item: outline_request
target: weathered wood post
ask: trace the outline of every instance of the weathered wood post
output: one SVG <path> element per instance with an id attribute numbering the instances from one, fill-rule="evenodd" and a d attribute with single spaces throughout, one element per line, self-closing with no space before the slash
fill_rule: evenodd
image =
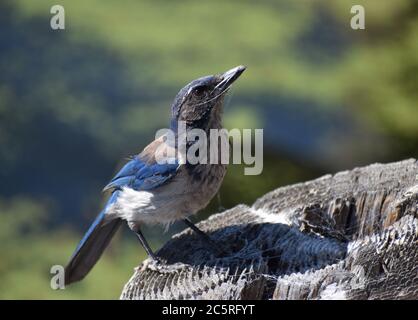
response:
<path id="1" fill-rule="evenodd" d="M 225 253 L 216 257 L 189 229 L 174 236 L 157 254 L 167 263 L 161 268 L 147 260 L 137 268 L 123 290 L 121 299 L 418 299 L 418 162 L 414 159 L 388 164 L 377 164 L 325 176 L 315 180 L 281 188 L 267 194 L 258 200 L 250 207 L 242 205 L 212 216 L 198 225 L 219 244 Z"/>

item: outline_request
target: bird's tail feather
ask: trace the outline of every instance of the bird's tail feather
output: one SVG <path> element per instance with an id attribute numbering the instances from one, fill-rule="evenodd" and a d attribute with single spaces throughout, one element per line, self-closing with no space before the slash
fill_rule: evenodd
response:
<path id="1" fill-rule="evenodd" d="M 118 218 L 109 221 L 105 219 L 106 217 L 106 211 L 110 205 L 116 201 L 119 191 L 115 191 L 110 198 L 104 210 L 99 214 L 90 227 L 77 247 L 65 269 L 65 284 L 68 285 L 84 278 L 93 267 L 99 259 L 120 225 L 122 220 Z"/>

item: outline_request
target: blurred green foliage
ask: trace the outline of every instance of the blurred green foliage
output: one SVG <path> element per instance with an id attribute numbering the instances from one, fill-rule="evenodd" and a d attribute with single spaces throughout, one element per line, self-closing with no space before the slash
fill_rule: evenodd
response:
<path id="1" fill-rule="evenodd" d="M 261 91 L 278 92 L 316 100 L 325 105 L 349 106 L 364 109 L 359 115 L 368 117 L 379 129 L 390 131 L 395 130 L 404 135 L 416 137 L 418 129 L 415 121 L 418 117 L 417 99 L 418 27 L 415 2 L 408 0 L 395 1 L 361 0 L 354 3 L 364 5 L 367 13 L 367 29 L 363 32 L 354 32 L 349 27 L 350 9 L 354 2 L 348 0 L 330 1 L 265 1 L 257 5 L 250 1 L 213 1 L 204 3 L 193 1 L 126 1 L 123 5 L 108 1 L 92 0 L 87 2 L 75 1 L 61 1 L 66 8 L 68 36 L 82 42 L 92 39 L 105 44 L 129 63 L 132 79 L 139 78 L 137 82 L 148 81 L 163 86 L 181 87 L 191 77 L 223 70 L 240 63 L 249 65 L 251 74 L 236 89 L 237 95 L 243 91 L 257 93 Z M 300 37 L 327 27 L 334 29 L 336 40 L 345 43 L 341 52 L 332 52 L 326 47 L 321 47 L 321 34 L 304 49 L 298 45 Z M 38 15 L 48 18 L 48 10 L 54 2 L 50 0 L 33 1 L 29 0 L 18 0 L 17 4 L 23 17 Z M 64 108 L 68 112 L 74 112 L 69 108 Z M 143 61 L 151 64 L 145 67 Z"/>
<path id="2" fill-rule="evenodd" d="M 66 262 L 70 253 L 79 239 L 79 235 L 62 229 L 58 230 L 47 230 L 44 226 L 47 219 L 46 214 L 48 210 L 47 205 L 27 198 L 17 197 L 8 200 L 0 199 L 0 209 L 2 221 L 0 225 L 0 254 L 1 258 L 0 263 L 0 299 L 86 299 L 90 298 L 105 299 L 117 299 L 124 283 L 130 276 L 134 267 L 145 258 L 136 242 L 128 243 L 116 238 L 98 265 L 85 280 L 72 286 L 70 290 L 52 290 L 50 284 L 52 275 L 49 269 L 54 265 L 60 265 Z"/>
<path id="3" fill-rule="evenodd" d="M 412 0 L 385 1 L 375 0 L 259 1 L 146 1 L 62 0 L 66 15 L 66 31 L 52 31 L 49 26 L 50 9 L 56 0 L 10 0 L 0 3 L 0 178 L 1 182 L 0 223 L 0 298 L 81 298 L 117 298 L 132 269 L 144 257 L 136 242 L 118 237 L 94 270 L 83 282 L 63 291 L 51 291 L 49 268 L 55 264 L 65 264 L 80 237 L 80 226 L 85 227 L 99 209 L 100 189 L 111 176 L 123 157 L 138 152 L 153 136 L 156 129 L 168 126 L 170 100 L 184 84 L 197 77 L 222 71 L 239 64 L 247 65 L 248 69 L 236 87 L 225 112 L 226 127 L 265 128 L 265 152 L 264 173 L 259 176 L 243 176 L 243 166 L 231 166 L 221 191 L 221 204 L 214 200 L 204 214 L 243 202 L 250 204 L 259 196 L 279 186 L 316 177 L 322 174 L 376 161 L 389 161 L 418 156 L 418 4 Z M 366 30 L 354 31 L 349 26 L 352 4 L 363 4 L 366 10 Z M 161 245 L 162 238 L 158 231 L 150 230 L 155 246 Z"/>

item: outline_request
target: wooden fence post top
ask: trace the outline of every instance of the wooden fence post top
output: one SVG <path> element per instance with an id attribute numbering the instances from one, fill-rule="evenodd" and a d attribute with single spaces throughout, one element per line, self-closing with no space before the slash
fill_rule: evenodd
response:
<path id="1" fill-rule="evenodd" d="M 222 247 L 224 254 L 218 256 L 211 252 L 209 247 L 188 229 L 176 235 L 159 250 L 158 254 L 165 263 L 161 266 L 146 260 L 138 267 L 123 289 L 120 299 L 418 299 L 418 160 L 411 159 L 394 163 L 377 164 L 325 176 L 315 180 L 276 189 L 257 200 L 251 207 L 240 205 L 224 212 L 213 215 L 197 225 Z"/>

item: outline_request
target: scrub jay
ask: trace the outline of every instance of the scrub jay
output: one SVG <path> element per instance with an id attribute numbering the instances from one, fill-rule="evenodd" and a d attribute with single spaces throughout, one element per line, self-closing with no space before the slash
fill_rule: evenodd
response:
<path id="1" fill-rule="evenodd" d="M 103 210 L 94 221 L 78 245 L 65 269 L 65 281 L 67 285 L 83 279 L 96 263 L 123 221 L 126 221 L 131 230 L 136 233 L 137 237 L 151 259 L 158 261 L 141 232 L 140 227 L 144 224 L 169 224 L 177 220 L 182 220 L 195 232 L 206 239 L 210 245 L 211 239 L 197 227 L 187 218 L 205 207 L 218 191 L 226 172 L 226 165 L 221 163 L 217 164 L 190 164 L 187 159 L 181 162 L 179 157 L 184 157 L 184 153 L 179 152 L 179 145 L 177 141 L 170 143 L 162 136 L 149 144 L 141 153 L 132 158 L 116 175 L 104 189 L 112 192 Z M 171 107 L 171 117 L 170 128 L 176 133 L 179 120 L 186 124 L 186 130 L 201 129 L 208 133 L 210 129 L 222 129 L 221 117 L 225 95 L 233 82 L 245 71 L 245 66 L 239 66 L 221 74 L 203 77 L 191 82 L 179 91 Z M 157 161 L 159 153 L 171 154 L 175 155 L 172 161 L 162 164 Z M 186 151 L 194 143 L 186 143 Z M 178 133 L 174 140 L 179 140 Z"/>

